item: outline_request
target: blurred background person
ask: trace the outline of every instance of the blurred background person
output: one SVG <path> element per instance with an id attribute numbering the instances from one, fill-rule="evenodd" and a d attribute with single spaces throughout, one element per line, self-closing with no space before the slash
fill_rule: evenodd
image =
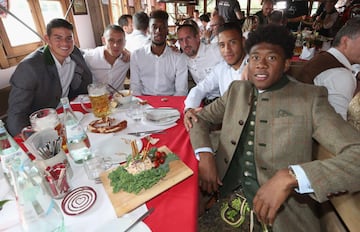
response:
<path id="1" fill-rule="evenodd" d="M 123 14 L 123 15 L 119 17 L 118 21 L 118 25 L 125 31 L 125 38 L 133 32 L 133 23 L 132 16 L 127 14 Z"/>
<path id="2" fill-rule="evenodd" d="M 313 24 L 313 29 L 319 32 L 319 35 L 322 35 L 328 37 L 334 37 L 339 29 L 340 29 L 340 23 L 339 14 L 335 7 L 337 0 L 325 0 L 324 5 L 324 9 L 320 15 L 316 17 L 316 19 L 314 23 Z"/>
<path id="3" fill-rule="evenodd" d="M 218 28 L 225 23 L 225 21 L 223 17 L 219 15 L 215 14 L 211 19 L 209 23 L 210 25 L 210 29 L 206 30 L 204 33 L 204 42 L 208 44 L 209 43 L 217 43 L 218 41 Z"/>
<path id="4" fill-rule="evenodd" d="M 149 16 L 144 12 L 138 12 L 133 15 L 133 32 L 128 36 L 127 41 L 125 48 L 129 51 L 132 52 L 140 48 L 149 43 L 150 43 L 150 37 L 148 36 Z"/>
<path id="5" fill-rule="evenodd" d="M 246 17 L 242 26 L 243 37 L 246 39 L 248 38 L 248 34 L 252 31 L 254 31 L 258 26 L 258 17 L 255 15 L 251 15 L 247 17 Z"/>
<path id="6" fill-rule="evenodd" d="M 240 20 L 244 18 L 244 16 L 242 12 L 241 13 L 241 8 L 239 2 L 236 0 L 218 0 L 217 2 L 217 6 L 218 14 L 224 18 L 225 22 L 235 22 Z"/>
<path id="7" fill-rule="evenodd" d="M 296 0 L 287 0 L 287 5 L 286 14 L 287 20 L 287 27 L 292 31 L 297 31 L 303 27 L 301 23 L 301 21 L 305 20 L 309 12 L 308 1 Z"/>
<path id="8" fill-rule="evenodd" d="M 288 25 L 287 24 L 287 19 L 285 14 L 281 11 L 276 10 L 271 12 L 268 18 L 268 23 L 270 24 L 274 24 L 284 26 Z"/>
<path id="9" fill-rule="evenodd" d="M 274 4 L 272 0 L 264 0 L 262 3 L 262 10 L 259 11 L 255 13 L 259 20 L 259 25 L 269 24 L 268 23 L 268 17 L 273 10 L 273 6 Z"/>

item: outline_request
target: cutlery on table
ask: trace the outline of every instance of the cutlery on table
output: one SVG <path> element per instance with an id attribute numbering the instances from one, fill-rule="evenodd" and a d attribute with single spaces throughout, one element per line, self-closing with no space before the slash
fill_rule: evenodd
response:
<path id="1" fill-rule="evenodd" d="M 158 134 L 163 132 L 163 130 L 147 130 L 149 131 L 145 131 L 131 132 L 126 134 L 131 135 L 133 135 L 138 137 L 151 134 Z"/>
<path id="2" fill-rule="evenodd" d="M 136 220 L 131 223 L 124 231 L 125 232 L 131 231 L 129 230 L 132 228 L 138 223 L 143 220 L 154 211 L 154 208 L 151 208 L 148 210 L 143 214 Z"/>
<path id="3" fill-rule="evenodd" d="M 107 86 L 111 88 L 113 90 L 118 94 L 123 97 L 124 97 L 124 94 L 123 94 L 110 84 L 107 84 Z"/>

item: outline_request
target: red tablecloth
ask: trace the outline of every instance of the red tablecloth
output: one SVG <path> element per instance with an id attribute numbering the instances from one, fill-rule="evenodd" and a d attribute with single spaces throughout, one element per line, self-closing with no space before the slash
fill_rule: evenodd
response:
<path id="1" fill-rule="evenodd" d="M 156 146 L 166 145 L 169 149 L 178 155 L 186 165 L 194 171 L 194 175 L 190 177 L 166 191 L 162 193 L 146 203 L 148 208 L 153 207 L 155 208 L 154 212 L 148 217 L 144 221 L 150 228 L 153 232 L 185 232 L 183 231 L 189 232 L 196 231 L 197 227 L 198 201 L 197 183 L 198 171 L 198 163 L 195 157 L 190 141 L 188 133 L 187 133 L 183 124 L 183 120 L 184 96 L 140 96 L 141 99 L 147 100 L 149 104 L 155 107 L 172 107 L 178 109 L 181 113 L 181 117 L 175 127 L 167 129 L 165 134 L 154 134 L 152 137 L 160 139 Z M 73 110 L 84 112 L 80 105 L 81 104 L 71 104 Z M 26 149 L 22 142 L 21 138 L 17 137 L 16 139 L 21 146 Z M 61 108 L 58 113 L 62 112 Z"/>

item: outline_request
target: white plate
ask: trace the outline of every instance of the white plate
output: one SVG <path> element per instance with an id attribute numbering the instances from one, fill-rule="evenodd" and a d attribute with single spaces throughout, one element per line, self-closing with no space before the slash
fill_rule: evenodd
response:
<path id="1" fill-rule="evenodd" d="M 96 232 L 111 231 L 124 231 L 131 223 L 132 221 L 133 220 L 128 217 L 123 217 L 115 219 L 114 219 L 95 229 Z M 139 222 L 130 229 L 131 232 L 151 232 L 150 228 L 143 222 Z"/>
<path id="2" fill-rule="evenodd" d="M 145 118 L 143 118 L 143 122 L 146 124 L 153 125 L 162 126 L 169 125 L 175 123 L 176 123 L 176 121 L 181 117 L 179 116 L 174 116 L 176 117 L 171 117 L 156 121 L 149 120 Z"/>
<path id="3" fill-rule="evenodd" d="M 82 112 L 77 111 L 73 111 L 78 120 L 81 121 L 83 117 L 84 116 Z M 62 114 L 58 114 L 58 116 L 61 122 L 63 120 L 64 114 L 65 113 L 60 113 Z"/>
<path id="4" fill-rule="evenodd" d="M 104 157 L 110 157 L 114 163 L 121 163 L 126 161 L 128 154 L 129 156 L 132 152 L 131 145 L 131 140 L 134 138 L 131 136 L 117 135 L 119 136 L 113 136 L 107 139 L 103 142 L 101 144 L 98 149 L 97 149 L 93 152 L 97 155 L 100 155 Z M 140 139 L 136 139 L 136 143 L 139 151 L 142 149 L 143 145 L 142 141 Z"/>

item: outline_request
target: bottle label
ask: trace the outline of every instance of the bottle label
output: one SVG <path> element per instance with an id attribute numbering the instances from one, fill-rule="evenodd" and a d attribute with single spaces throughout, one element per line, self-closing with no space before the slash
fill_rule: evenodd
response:
<path id="1" fill-rule="evenodd" d="M 2 168 L 4 173 L 9 174 L 10 172 L 8 167 L 12 161 L 13 160 L 17 157 L 19 157 L 22 161 L 24 156 L 25 155 L 21 149 L 18 149 L 17 151 L 7 154 L 1 155 L 1 162 Z"/>
<path id="2" fill-rule="evenodd" d="M 81 140 L 85 137 L 86 137 L 86 135 L 82 127 L 81 127 L 78 122 L 77 124 L 71 125 L 67 125 L 66 128 L 66 133 L 67 139 L 68 141 Z"/>

